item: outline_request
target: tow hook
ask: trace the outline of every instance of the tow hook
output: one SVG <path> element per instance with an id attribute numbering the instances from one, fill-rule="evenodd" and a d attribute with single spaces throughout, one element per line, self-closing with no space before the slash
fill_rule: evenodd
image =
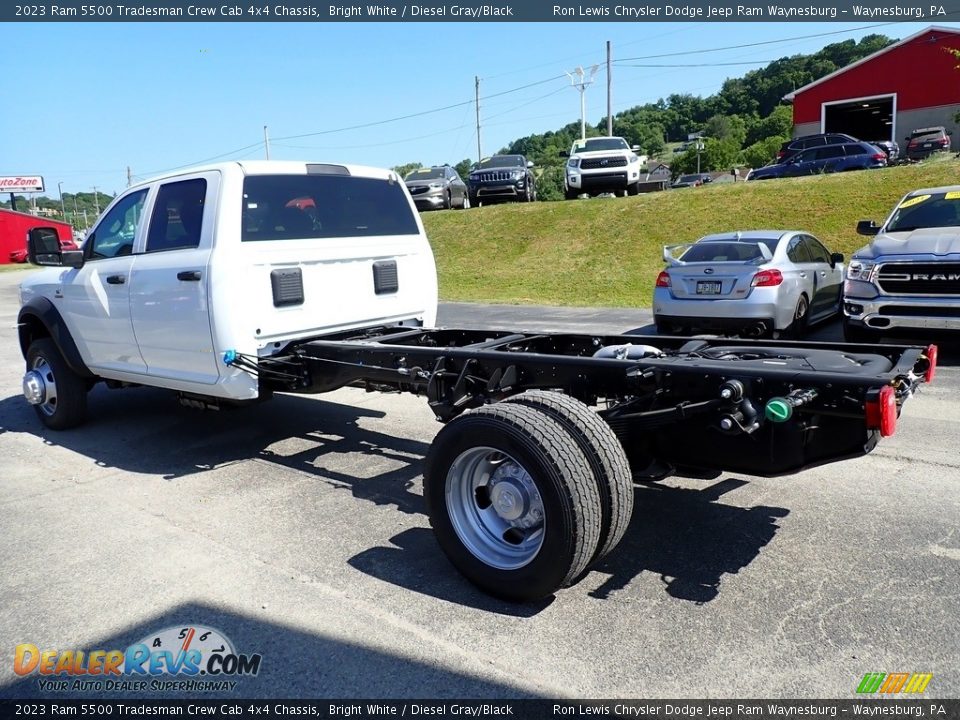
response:
<path id="1" fill-rule="evenodd" d="M 22 382 L 22 391 L 25 398 L 30 405 L 39 405 L 43 403 L 46 397 L 46 386 L 44 380 L 43 375 L 35 370 L 31 370 L 25 373 Z"/>
<path id="2" fill-rule="evenodd" d="M 759 428 L 758 413 L 750 399 L 745 397 L 746 390 L 742 382 L 735 380 L 730 380 L 721 385 L 720 392 L 721 399 L 731 402 L 732 408 L 721 416 L 719 423 L 719 428 L 722 432 L 730 434 L 751 434 Z"/>

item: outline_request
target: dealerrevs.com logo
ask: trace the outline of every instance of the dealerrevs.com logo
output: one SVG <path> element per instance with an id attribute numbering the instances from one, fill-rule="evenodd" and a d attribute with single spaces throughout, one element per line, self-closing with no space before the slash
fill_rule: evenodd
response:
<path id="1" fill-rule="evenodd" d="M 182 691 L 186 692 L 235 690 L 238 677 L 258 675 L 262 658 L 261 654 L 242 654 L 237 652 L 232 643 L 223 633 L 211 628 L 196 625 L 184 627 L 171 627 L 150 635 L 122 650 L 43 650 L 34 644 L 24 643 L 16 646 L 14 656 L 14 672 L 20 676 L 38 675 L 39 690 L 48 692 L 79 691 L 102 692 Z"/>

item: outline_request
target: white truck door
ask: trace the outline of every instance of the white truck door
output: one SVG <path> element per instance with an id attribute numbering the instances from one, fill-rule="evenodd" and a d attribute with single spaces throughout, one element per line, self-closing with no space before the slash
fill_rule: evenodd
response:
<path id="1" fill-rule="evenodd" d="M 219 173 L 209 172 L 160 184 L 153 204 L 143 253 L 136 256 L 130 284 L 130 305 L 134 331 L 149 376 L 213 385 L 220 378 L 211 331 L 209 265 L 219 184 Z"/>
<path id="2" fill-rule="evenodd" d="M 85 243 L 85 264 L 77 270 L 66 273 L 59 291 L 64 299 L 59 307 L 83 357 L 91 369 L 116 370 L 142 374 L 147 369 L 140 354 L 132 326 L 129 303 L 131 270 L 134 260 L 133 251 L 138 232 L 142 230 L 142 218 L 147 189 L 140 189 L 118 199 L 90 232 Z"/>

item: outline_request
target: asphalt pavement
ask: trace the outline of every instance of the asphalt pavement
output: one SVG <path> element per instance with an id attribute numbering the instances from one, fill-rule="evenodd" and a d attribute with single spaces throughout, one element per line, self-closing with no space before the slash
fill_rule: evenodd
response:
<path id="1" fill-rule="evenodd" d="M 206 693 L 206 697 L 524 698 L 851 697 L 866 672 L 933 672 L 926 697 L 960 697 L 960 349 L 947 346 L 936 382 L 907 403 L 897 433 L 869 456 L 773 480 L 726 474 L 713 481 L 673 479 L 637 488 L 633 519 L 623 544 L 582 582 L 537 605 L 512 605 L 489 598 L 461 579 L 432 539 L 421 496 L 422 458 L 439 427 L 423 399 L 345 389 L 322 397 L 284 397 L 239 411 L 203 412 L 180 407 L 171 393 L 143 388 L 92 391 L 87 425 L 65 433 L 45 430 L 19 393 L 23 364 L 15 329 L 19 272 L 0 273 L 0 569 L 0 697 L 57 697 L 40 689 L 36 675 L 17 676 L 12 663 L 15 645 L 28 642 L 42 649 L 121 649 L 170 627 L 216 628 L 241 652 L 262 654 L 259 675 L 239 679 L 236 690 Z M 599 332 L 650 331 L 647 311 L 446 304 L 440 325 Z M 816 335 L 834 339 L 835 326 Z"/>

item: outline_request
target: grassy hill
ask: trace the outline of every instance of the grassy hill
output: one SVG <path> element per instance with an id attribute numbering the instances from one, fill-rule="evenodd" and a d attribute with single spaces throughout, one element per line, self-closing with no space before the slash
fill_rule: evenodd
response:
<path id="1" fill-rule="evenodd" d="M 664 244 L 688 242 L 711 232 L 772 228 L 809 230 L 831 249 L 849 255 L 867 240 L 854 232 L 858 219 L 883 219 L 903 193 L 919 187 L 960 183 L 960 162 L 950 154 L 916 165 L 815 177 L 733 184 L 729 183 L 625 198 L 599 198 L 577 201 L 495 205 L 467 210 L 424 213 L 423 220 L 437 259 L 442 300 L 592 306 L 650 306 L 655 275 L 662 268 L 661 251 Z"/>

